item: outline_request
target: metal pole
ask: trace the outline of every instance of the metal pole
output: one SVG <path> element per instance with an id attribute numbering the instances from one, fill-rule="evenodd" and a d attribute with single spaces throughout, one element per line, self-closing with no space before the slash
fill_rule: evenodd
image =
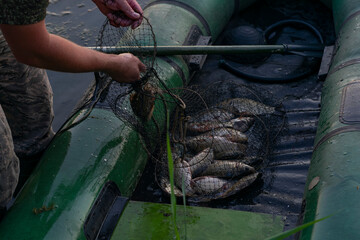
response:
<path id="1" fill-rule="evenodd" d="M 224 46 L 220 45 L 188 46 L 158 46 L 154 48 L 153 46 L 121 46 L 117 47 L 113 46 L 95 47 L 88 47 L 91 49 L 106 53 L 118 54 L 123 53 L 146 54 L 153 55 L 155 50 L 156 55 L 195 55 L 218 54 L 228 54 L 271 53 L 282 53 L 296 51 L 300 52 L 307 51 L 323 51 L 324 47 L 323 45 L 293 45 L 283 44 L 281 45 L 228 45 Z"/>

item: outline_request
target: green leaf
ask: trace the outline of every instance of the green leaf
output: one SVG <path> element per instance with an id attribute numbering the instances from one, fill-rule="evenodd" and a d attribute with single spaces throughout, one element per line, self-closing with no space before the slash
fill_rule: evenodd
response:
<path id="1" fill-rule="evenodd" d="M 187 238 L 187 228 L 186 219 L 187 215 L 186 206 L 186 190 L 185 186 L 184 175 L 182 177 L 182 188 L 183 198 L 184 214 L 184 239 L 186 240 Z"/>

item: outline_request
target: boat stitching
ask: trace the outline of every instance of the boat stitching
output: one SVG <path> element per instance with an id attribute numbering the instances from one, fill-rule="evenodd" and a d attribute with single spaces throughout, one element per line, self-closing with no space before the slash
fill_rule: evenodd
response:
<path id="1" fill-rule="evenodd" d="M 341 25 L 339 29 L 339 33 L 340 33 L 345 24 L 351 19 L 359 15 L 360 15 L 360 10 L 359 10 L 355 12 L 346 18 Z"/>
<path id="2" fill-rule="evenodd" d="M 321 138 L 317 143 L 314 148 L 313 152 L 315 152 L 320 145 L 331 138 L 335 136 L 343 133 L 354 132 L 360 132 L 360 125 L 358 126 L 346 126 L 338 128 L 332 131 L 331 131 Z"/>
<path id="3" fill-rule="evenodd" d="M 144 9 L 148 8 L 151 6 L 158 4 L 165 4 L 174 5 L 182 8 L 190 12 L 196 17 L 198 18 L 198 19 L 203 25 L 208 35 L 211 36 L 211 31 L 208 23 L 206 20 L 197 10 L 190 6 L 182 2 L 176 1 L 163 0 L 159 0 L 151 3 L 147 5 Z"/>
<path id="4" fill-rule="evenodd" d="M 330 71 L 328 75 L 330 75 L 348 66 L 350 66 L 356 64 L 360 64 L 360 58 L 355 58 L 357 59 L 353 59 L 340 64 L 341 65 L 339 65 L 335 67 Z"/>

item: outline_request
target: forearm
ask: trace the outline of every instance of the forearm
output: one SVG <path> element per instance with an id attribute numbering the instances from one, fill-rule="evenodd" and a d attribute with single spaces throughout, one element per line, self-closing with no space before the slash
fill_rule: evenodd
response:
<path id="1" fill-rule="evenodd" d="M 1 28 L 6 39 L 13 53 L 18 61 L 28 65 L 57 71 L 68 72 L 83 72 L 103 70 L 106 65 L 106 63 L 111 57 L 99 52 L 94 51 L 80 46 L 61 37 L 48 33 L 44 23 L 36 23 L 38 24 L 23 26 L 17 26 L 1 25 Z"/>
<path id="2" fill-rule="evenodd" d="M 138 80 L 140 76 L 140 71 L 144 71 L 145 67 L 140 60 L 131 54 L 110 55 L 85 48 L 65 39 L 47 32 L 44 21 L 28 25 L 0 25 L 0 27 L 13 53 L 18 61 L 33 66 L 46 69 L 65 72 L 85 72 L 102 71 L 107 73 L 115 80 L 121 82 L 133 82 Z"/>
<path id="3" fill-rule="evenodd" d="M 53 34 L 49 34 L 46 43 L 37 51 L 32 51 L 26 55 L 22 54 L 19 60 L 29 65 L 56 71 L 69 72 L 75 73 L 80 72 L 106 71 L 111 63 L 111 59 L 115 56 L 102 53 L 79 46 L 72 42 Z"/>

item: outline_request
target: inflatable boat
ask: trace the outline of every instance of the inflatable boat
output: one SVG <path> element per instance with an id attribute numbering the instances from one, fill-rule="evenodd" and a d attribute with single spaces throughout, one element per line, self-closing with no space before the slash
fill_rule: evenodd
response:
<path id="1" fill-rule="evenodd" d="M 148 152 L 139 134 L 117 116 L 111 109 L 97 103 L 93 108 L 83 108 L 76 111 L 67 121 L 43 154 L 37 166 L 17 196 L 15 201 L 0 223 L 1 239 L 173 239 L 175 233 L 173 223 L 171 205 L 164 203 L 140 201 L 133 197 L 135 191 L 143 182 L 142 177 L 148 162 Z M 359 151 L 357 139 L 360 138 L 358 125 L 359 119 L 357 95 L 359 86 L 358 26 L 360 19 L 360 1 L 354 0 L 323 1 L 332 10 L 337 41 L 328 59 L 330 68 L 327 73 L 321 95 L 321 111 L 308 174 L 298 224 L 306 223 L 325 217 L 330 217 L 303 230 L 298 237 L 302 239 L 358 239 L 360 235 L 356 222 L 359 211 L 357 205 L 360 177 L 357 170 Z M 242 0 L 228 1 L 208 0 L 196 1 L 184 0 L 168 1 L 156 0 L 150 2 L 144 9 L 144 16 L 151 22 L 158 46 L 192 45 L 199 36 L 209 36 L 214 43 L 228 24 L 232 16 L 237 15 L 240 11 L 244 12 L 256 0 Z M 248 208 L 243 211 L 229 208 L 193 205 L 189 206 L 177 205 L 177 216 L 180 235 L 190 239 L 266 239 L 289 228 L 282 214 L 268 213 Z M 167 87 L 180 88 L 187 85 L 201 66 L 189 64 L 189 61 L 180 56 L 156 57 L 156 67 L 161 70 L 161 77 Z M 165 132 L 166 122 L 158 119 L 158 128 Z M 156 102 L 154 111 L 164 112 L 163 105 Z M 176 106 L 169 104 L 168 109 L 173 110 Z"/>

